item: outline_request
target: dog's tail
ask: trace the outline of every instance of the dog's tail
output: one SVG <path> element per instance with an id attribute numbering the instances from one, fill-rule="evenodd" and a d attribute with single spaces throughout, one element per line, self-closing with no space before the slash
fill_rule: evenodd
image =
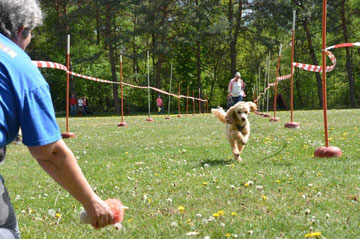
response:
<path id="1" fill-rule="evenodd" d="M 226 113 L 223 108 L 219 107 L 215 108 L 217 109 L 211 109 L 212 114 L 217 118 L 223 123 L 226 123 L 225 118 Z"/>

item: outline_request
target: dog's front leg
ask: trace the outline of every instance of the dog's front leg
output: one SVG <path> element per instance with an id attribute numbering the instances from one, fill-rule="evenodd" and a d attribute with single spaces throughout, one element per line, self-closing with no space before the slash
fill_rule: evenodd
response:
<path id="1" fill-rule="evenodd" d="M 248 139 L 248 137 L 244 136 L 241 132 L 237 132 L 236 137 L 235 137 L 237 141 L 241 144 L 245 145 L 247 143 Z"/>
<path id="2" fill-rule="evenodd" d="M 238 145 L 236 140 L 231 140 L 230 143 L 230 147 L 231 145 L 232 152 L 234 156 L 234 160 L 237 161 L 242 161 L 242 159 L 241 159 L 239 150 Z"/>

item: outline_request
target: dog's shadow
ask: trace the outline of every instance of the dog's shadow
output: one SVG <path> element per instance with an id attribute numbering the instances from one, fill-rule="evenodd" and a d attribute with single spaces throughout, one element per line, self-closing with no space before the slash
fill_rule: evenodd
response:
<path id="1" fill-rule="evenodd" d="M 217 159 L 213 160 L 208 159 L 204 160 L 200 162 L 200 166 L 203 167 L 206 165 L 211 166 L 228 165 L 234 160 L 230 159 Z"/>

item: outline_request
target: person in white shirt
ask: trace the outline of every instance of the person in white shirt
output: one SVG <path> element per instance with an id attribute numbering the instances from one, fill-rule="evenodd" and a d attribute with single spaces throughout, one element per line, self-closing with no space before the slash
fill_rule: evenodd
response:
<path id="1" fill-rule="evenodd" d="M 228 87 L 228 96 L 231 97 L 232 101 L 232 105 L 234 105 L 239 102 L 243 100 L 241 99 L 246 96 L 244 90 L 245 85 L 243 79 L 242 81 L 240 72 L 236 72 L 235 76 L 234 78 L 230 80 Z"/>
<path id="2" fill-rule="evenodd" d="M 80 97 L 78 100 L 78 112 L 82 114 L 83 112 L 83 99 Z"/>

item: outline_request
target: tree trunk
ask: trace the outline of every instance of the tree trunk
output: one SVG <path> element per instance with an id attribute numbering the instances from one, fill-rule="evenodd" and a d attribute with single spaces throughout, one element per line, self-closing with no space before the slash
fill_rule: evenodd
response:
<path id="1" fill-rule="evenodd" d="M 234 76 L 237 70 L 236 66 L 237 64 L 237 60 L 236 58 L 237 54 L 236 47 L 241 24 L 241 18 L 243 9 L 242 6 L 242 0 L 239 0 L 238 5 L 238 11 L 236 15 L 236 18 L 235 29 L 233 29 L 234 21 L 233 17 L 234 13 L 233 4 L 232 0 L 229 0 L 228 11 L 228 15 L 229 29 L 230 27 L 229 33 L 230 41 L 229 45 L 230 51 L 230 58 L 231 62 L 230 67 L 230 71 L 231 77 Z"/>
<path id="2" fill-rule="evenodd" d="M 309 51 L 311 57 L 314 65 L 318 65 L 318 63 L 316 57 L 314 48 L 312 44 L 312 40 L 311 35 L 308 24 L 308 20 L 306 18 L 303 22 L 304 31 L 305 31 L 308 43 Z M 320 104 L 320 107 L 323 107 L 323 103 L 322 86 L 322 80 L 319 72 L 316 72 L 316 76 L 318 92 L 318 96 Z"/>
<path id="3" fill-rule="evenodd" d="M 355 94 L 355 82 L 354 84 L 352 65 L 350 53 L 350 49 L 347 47 L 345 48 L 346 52 L 346 67 L 348 75 L 349 84 L 350 98 L 351 107 L 354 108 L 356 107 Z M 349 38 L 347 26 L 347 22 L 345 8 L 345 1 L 347 0 L 341 0 L 341 15 L 342 25 L 343 35 L 345 43 L 349 43 Z"/>
<path id="4" fill-rule="evenodd" d="M 111 25 L 111 18 L 110 13 L 111 15 L 111 8 L 109 4 L 107 4 L 106 7 L 106 44 L 109 51 L 109 55 L 111 68 L 112 77 L 112 81 L 117 82 L 116 71 L 116 66 L 114 53 L 114 49 L 112 44 Z M 114 112 L 117 114 L 121 113 L 120 112 L 119 102 L 118 93 L 118 86 L 117 84 L 113 84 L 113 88 L 114 106 Z"/>

